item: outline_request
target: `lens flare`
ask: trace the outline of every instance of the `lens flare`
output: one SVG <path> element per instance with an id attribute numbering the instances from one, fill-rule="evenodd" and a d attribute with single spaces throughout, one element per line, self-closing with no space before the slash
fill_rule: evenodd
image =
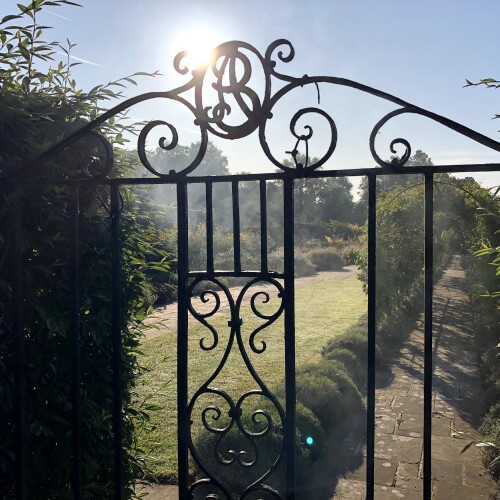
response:
<path id="1" fill-rule="evenodd" d="M 189 55 L 187 55 L 196 68 L 203 68 L 207 66 L 211 63 L 214 49 L 221 41 L 219 35 L 206 26 L 200 26 L 188 30 L 181 33 L 175 44 L 179 51 L 184 50 L 188 51 Z"/>
<path id="2" fill-rule="evenodd" d="M 310 436 L 309 435 L 306 439 L 306 444 L 310 446 L 314 443 L 314 441 L 312 437 Z"/>

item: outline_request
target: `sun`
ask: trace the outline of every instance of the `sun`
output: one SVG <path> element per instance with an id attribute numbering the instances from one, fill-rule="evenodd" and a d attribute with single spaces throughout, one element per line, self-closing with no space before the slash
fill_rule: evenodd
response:
<path id="1" fill-rule="evenodd" d="M 192 65 L 197 68 L 203 68 L 208 66 L 212 61 L 213 55 L 213 51 L 221 42 L 221 36 L 207 26 L 197 26 L 199 27 L 194 27 L 181 33 L 176 41 L 175 45 L 178 51 L 188 51 L 188 58 Z"/>

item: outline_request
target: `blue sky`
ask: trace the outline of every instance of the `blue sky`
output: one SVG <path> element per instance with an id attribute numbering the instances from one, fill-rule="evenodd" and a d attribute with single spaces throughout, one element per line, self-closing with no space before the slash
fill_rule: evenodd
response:
<path id="1" fill-rule="evenodd" d="M 463 87 L 466 78 L 474 81 L 484 77 L 500 77 L 497 36 L 500 7 L 498 0 L 467 1 L 335 0 L 330 1 L 238 0 L 183 1 L 157 0 L 80 0 L 84 8 L 53 8 L 39 20 L 54 27 L 53 38 L 63 40 L 67 37 L 78 44 L 72 55 L 89 62 L 75 68 L 74 75 L 81 87 L 87 88 L 138 71 L 159 71 L 164 75 L 155 79 L 146 79 L 127 91 L 129 96 L 152 90 L 168 90 L 186 81 L 187 76 L 177 75 L 172 66 L 173 55 L 185 48 L 186 32 L 211 31 L 214 43 L 235 39 L 247 41 L 264 52 L 269 43 L 278 38 L 288 38 L 297 50 L 294 61 L 280 67 L 282 71 L 295 75 L 325 75 L 349 78 L 396 95 L 410 102 L 457 121 L 499 141 L 500 120 L 490 120 L 494 113 L 500 113 L 500 91 Z M 355 91 L 321 86 L 321 107 L 335 118 L 339 134 L 338 148 L 328 166 L 332 168 L 373 166 L 374 162 L 369 153 L 368 140 L 372 126 L 394 106 Z M 425 118 L 399 118 L 386 128 L 386 136 L 380 138 L 379 155 L 389 157 L 388 144 L 392 138 L 401 136 L 410 140 L 413 150 L 424 149 L 437 164 L 472 162 L 500 162 L 500 155 L 430 122 Z M 215 141 L 228 157 L 232 171 L 272 171 L 274 167 L 265 160 L 255 135 L 240 141 Z M 158 103 L 151 103 L 130 111 L 131 116 L 142 119 L 166 119 L 179 127 L 181 142 L 186 144 L 198 139 L 191 118 Z M 276 157 L 285 157 L 284 150 L 292 148 L 293 140 L 289 133 L 287 112 L 316 104 L 316 92 L 306 88 L 285 103 L 282 122 L 275 124 Z M 2 0 L 2 15 L 15 12 L 15 1 Z M 500 177 L 489 174 L 488 183 L 499 182 Z M 319 130 L 319 148 L 323 136 Z"/>

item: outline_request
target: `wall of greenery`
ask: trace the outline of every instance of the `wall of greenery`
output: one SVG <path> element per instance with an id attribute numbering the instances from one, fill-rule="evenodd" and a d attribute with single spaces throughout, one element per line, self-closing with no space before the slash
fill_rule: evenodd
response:
<path id="1" fill-rule="evenodd" d="M 15 210 L 20 212 L 25 362 L 27 470 L 26 485 L 27 499 L 69 498 L 72 478 L 72 432 L 70 329 L 70 207 L 77 196 L 73 188 L 44 185 L 17 190 L 16 181 L 23 177 L 35 181 L 50 178 L 65 179 L 79 177 L 90 162 L 93 169 L 99 168 L 99 142 L 88 139 L 42 164 L 32 163 L 35 158 L 70 132 L 92 119 L 101 111 L 101 102 L 122 96 L 117 89 L 135 76 L 98 86 L 87 92 L 79 89 L 71 73 L 73 65 L 69 56 L 73 46 L 44 41 L 48 29 L 37 22 L 40 9 L 73 3 L 65 0 L 36 0 L 26 5 L 18 4 L 19 12 L 0 20 L 0 145 L 2 185 L 0 211 L 0 492 L 1 497 L 11 498 L 16 456 L 14 393 L 15 340 L 13 336 L 12 235 L 9 231 Z M 111 294 L 109 189 L 81 188 L 79 193 L 80 333 L 81 376 L 79 382 L 81 404 L 82 486 L 84 498 L 106 498 L 114 496 L 113 467 L 112 378 L 110 308 Z M 134 437 L 134 429 L 148 420 L 148 405 L 134 400 L 135 379 L 141 370 L 136 357 L 140 327 L 148 308 L 143 299 L 148 283 L 147 276 L 151 269 L 168 272 L 170 257 L 158 244 L 154 210 L 139 211 L 138 206 L 149 201 L 125 188 L 121 193 L 124 200 L 121 227 L 123 277 L 121 290 L 123 314 L 121 327 L 122 335 L 124 462 L 127 497 L 133 497 L 133 480 L 146 474 L 141 452 Z M 131 169 L 129 155 L 115 147 L 124 143 L 123 132 L 129 128 L 116 120 L 110 120 L 99 129 L 115 148 L 115 175 L 121 175 Z M 66 54 L 63 61 L 56 61 L 58 51 Z"/>

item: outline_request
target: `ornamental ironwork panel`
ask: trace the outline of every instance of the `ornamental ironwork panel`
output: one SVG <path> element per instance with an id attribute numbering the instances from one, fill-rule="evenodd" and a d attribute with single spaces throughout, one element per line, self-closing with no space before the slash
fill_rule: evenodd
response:
<path id="1" fill-rule="evenodd" d="M 180 497 L 221 499 L 246 498 L 295 498 L 295 331 L 294 288 L 294 181 L 300 178 L 363 176 L 368 178 L 368 316 L 367 458 L 366 469 L 367 498 L 373 498 L 374 482 L 375 376 L 376 180 L 379 175 L 420 173 L 425 175 L 425 335 L 424 400 L 424 499 L 431 496 L 432 308 L 433 212 L 433 174 L 441 172 L 500 171 L 500 164 L 428 166 L 406 166 L 411 154 L 410 142 L 398 136 L 390 142 L 390 151 L 395 154 L 397 145 L 404 153 L 388 162 L 376 147 L 377 135 L 390 120 L 405 114 L 421 115 L 495 151 L 500 151 L 500 143 L 460 124 L 394 96 L 352 80 L 330 76 L 291 76 L 282 70 L 296 55 L 291 43 L 283 38 L 272 43 L 263 53 L 243 41 L 230 41 L 215 48 L 210 65 L 191 69 L 185 63 L 186 51 L 175 56 L 174 69 L 188 80 L 178 88 L 163 92 L 150 92 L 124 101 L 68 136 L 39 157 L 21 165 L 0 156 L 2 175 L 0 187 L 11 196 L 13 320 L 12 331 L 0 320 L 0 335 L 10 337 L 14 354 L 0 364 L 0 373 L 14 389 L 16 413 L 2 427 L 2 435 L 16 433 L 16 454 L 8 457 L 14 465 L 13 490 L 18 498 L 25 498 L 26 458 L 28 453 L 25 373 L 26 367 L 23 319 L 22 219 L 15 193 L 37 185 L 74 186 L 71 239 L 71 319 L 73 368 L 70 395 L 73 414 L 72 487 L 73 498 L 81 498 L 81 473 L 79 365 L 79 279 L 78 188 L 109 188 L 110 203 L 101 197 L 111 220 L 111 323 L 113 371 L 114 478 L 116 498 L 124 498 L 121 387 L 121 263 L 120 222 L 123 203 L 120 186 L 170 184 L 176 186 L 178 218 L 178 317 L 177 386 L 179 485 Z M 201 139 L 194 159 L 180 168 L 163 171 L 149 157 L 146 144 L 152 130 L 165 126 L 169 137 L 161 137 L 158 146 L 168 154 L 180 144 L 174 117 L 154 120 L 144 125 L 137 138 L 138 159 L 151 176 L 128 177 L 113 175 L 113 147 L 99 129 L 104 122 L 135 105 L 153 99 L 176 101 L 190 112 Z M 320 106 L 320 85 L 349 87 L 394 104 L 397 108 L 381 117 L 367 138 L 367 145 L 378 167 L 358 169 L 320 170 L 333 155 L 339 141 L 334 117 Z M 210 136 L 235 140 L 255 134 L 271 168 L 269 173 L 220 176 L 196 176 L 196 170 L 205 156 Z M 248 180 L 258 181 L 260 193 L 261 268 L 243 269 L 240 248 L 239 183 Z M 214 264 L 213 231 L 213 183 L 231 183 L 233 242 L 233 267 L 218 271 Z M 317 90 L 317 105 L 296 110 L 289 123 L 290 149 L 279 153 L 289 155 L 290 163 L 279 160 L 269 144 L 268 129 L 278 104 L 291 92 L 310 85 Z M 205 269 L 188 269 L 188 185 L 194 183 L 205 185 L 207 260 Z M 267 182 L 281 180 L 284 218 L 284 270 L 270 269 L 267 256 Z M 272 392 L 252 362 L 252 357 L 262 355 L 276 339 L 268 335 L 268 327 L 281 322 L 283 326 L 285 387 L 280 397 Z M 211 375 L 193 390 L 189 390 L 189 315 L 206 329 L 196 348 L 208 355 L 221 354 Z M 237 356 L 240 369 L 255 387 L 240 394 L 231 394 L 217 384 L 230 356 Z M 323 151 L 310 151 L 310 142 L 315 132 L 306 120 L 314 116 L 321 120 L 329 138 Z M 55 174 L 59 155 L 77 153 L 80 169 L 62 178 Z M 197 425 L 210 442 L 211 457 L 202 454 L 193 438 L 193 427 Z M 249 301 L 251 311 L 260 325 L 247 331 L 241 312 L 243 300 Z M 236 277 L 248 280 L 235 297 L 220 278 Z M 223 331 L 211 321 L 221 310 L 222 302 L 227 303 L 229 320 Z M 232 469 L 241 474 L 238 492 L 228 485 L 226 477 Z M 196 465 L 200 475 L 190 480 L 190 460 Z M 271 302 L 277 306 L 271 312 L 259 306 Z M 205 290 L 195 298 L 197 289 Z M 257 81 L 261 92 L 252 85 Z"/>

